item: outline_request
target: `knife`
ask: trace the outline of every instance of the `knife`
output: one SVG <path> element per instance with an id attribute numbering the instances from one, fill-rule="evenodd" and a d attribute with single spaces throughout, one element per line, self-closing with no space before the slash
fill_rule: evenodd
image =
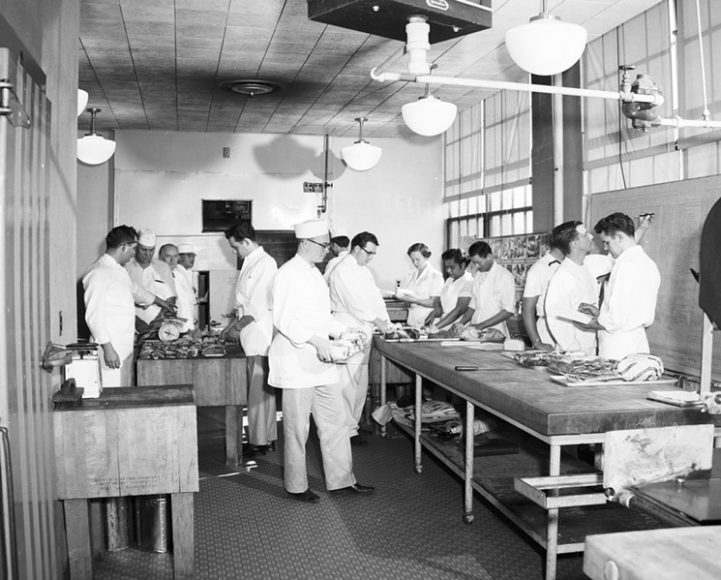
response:
<path id="1" fill-rule="evenodd" d="M 475 366 L 469 365 L 458 365 L 453 368 L 457 371 L 511 371 L 517 369 L 511 368 L 483 368 Z"/>

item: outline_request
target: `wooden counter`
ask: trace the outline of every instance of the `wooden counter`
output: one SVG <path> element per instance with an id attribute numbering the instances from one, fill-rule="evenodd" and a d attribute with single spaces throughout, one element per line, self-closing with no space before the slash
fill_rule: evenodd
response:
<path id="1" fill-rule="evenodd" d="M 427 379 L 466 401 L 465 432 L 472 431 L 475 407 L 480 407 L 548 445 L 548 469 L 546 473 L 513 473 L 516 477 L 536 475 L 559 475 L 561 471 L 561 448 L 568 445 L 602 443 L 607 431 L 680 425 L 713 423 L 721 426 L 721 416 L 704 414 L 695 409 L 675 407 L 645 399 L 650 387 L 646 385 L 634 385 L 591 387 L 566 387 L 553 382 L 546 372 L 526 368 L 496 352 L 481 351 L 467 346 L 441 346 L 439 342 L 393 343 L 375 337 L 374 347 L 386 361 L 397 363 L 416 374 L 415 384 L 416 418 L 420 415 L 422 377 Z M 464 479 L 464 505 L 466 522 L 472 521 L 472 495 L 474 489 L 547 550 L 546 576 L 548 580 L 555 577 L 556 554 L 583 551 L 583 536 L 574 538 L 561 545 L 558 540 L 558 510 L 548 510 L 545 530 L 538 530 L 536 515 L 529 518 L 518 510 L 518 496 L 499 495 L 499 486 L 492 486 L 474 471 L 473 438 L 467 438 L 463 457 L 450 459 L 446 453 L 438 449 L 428 437 L 422 436 L 420 419 L 416 419 L 413 430 L 416 472 L 421 472 L 421 446 L 425 447 Z M 455 365 L 470 365 L 481 367 L 479 371 L 463 372 L 455 371 Z M 385 382 L 381 383 L 381 404 L 386 401 Z"/>
<path id="2" fill-rule="evenodd" d="M 586 538 L 583 572 L 593 580 L 679 580 L 683 579 L 704 580 L 718 580 L 721 576 L 721 526 L 706 526 L 708 527 L 676 528 L 612 534 L 592 535 Z"/>
<path id="3" fill-rule="evenodd" d="M 92 578 L 92 562 L 87 499 L 160 494 L 171 494 L 173 565 L 176 578 L 193 578 L 194 547 L 193 524 L 193 493 L 199 490 L 198 473 L 196 412 L 191 385 L 169 385 L 161 387 L 122 387 L 105 389 L 99 399 L 84 399 L 81 407 L 65 410 L 54 410 L 53 416 L 58 498 L 63 501 L 71 579 Z"/>
<path id="4" fill-rule="evenodd" d="M 137 386 L 144 386 L 189 383 L 193 385 L 196 405 L 200 407 L 207 406 L 225 406 L 226 452 L 226 464 L 235 469 L 242 460 L 242 409 L 247 403 L 247 395 L 248 383 L 245 356 L 240 345 L 226 345 L 227 353 L 224 357 L 175 359 L 137 359 L 136 364 Z"/>

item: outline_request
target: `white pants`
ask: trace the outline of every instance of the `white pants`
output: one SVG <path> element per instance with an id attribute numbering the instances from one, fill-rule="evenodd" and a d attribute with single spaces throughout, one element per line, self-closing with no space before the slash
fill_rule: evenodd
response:
<path id="1" fill-rule="evenodd" d="M 315 422 L 320 443 L 326 486 L 328 490 L 340 489 L 356 483 L 352 468 L 352 456 L 347 425 L 347 414 L 338 383 L 314 387 L 297 389 L 289 388 L 283 389 L 282 400 L 284 439 L 284 464 L 285 468 L 284 479 L 285 489 L 291 493 L 301 493 L 309 488 L 306 461 L 306 449 L 311 413 Z"/>
<path id="2" fill-rule="evenodd" d="M 259 355 L 246 357 L 246 364 L 249 383 L 247 399 L 247 409 L 249 436 L 249 443 L 253 445 L 266 445 L 277 440 L 276 404 L 275 395 L 275 390 L 267 385 L 268 369 L 268 357 Z"/>
<path id="3" fill-rule="evenodd" d="M 346 405 L 349 437 L 358 436 L 359 424 L 363 412 L 369 386 L 369 364 L 366 362 L 359 364 L 354 364 L 350 363 L 338 365 L 338 369 L 342 395 Z"/>

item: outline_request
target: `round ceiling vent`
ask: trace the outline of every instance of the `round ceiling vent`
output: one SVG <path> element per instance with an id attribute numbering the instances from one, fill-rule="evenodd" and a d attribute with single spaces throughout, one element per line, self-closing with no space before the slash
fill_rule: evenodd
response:
<path id="1" fill-rule="evenodd" d="M 280 85 L 269 81 L 257 79 L 238 79 L 236 80 L 222 81 L 219 86 L 236 93 L 248 96 L 257 96 L 269 94 L 280 89 Z"/>

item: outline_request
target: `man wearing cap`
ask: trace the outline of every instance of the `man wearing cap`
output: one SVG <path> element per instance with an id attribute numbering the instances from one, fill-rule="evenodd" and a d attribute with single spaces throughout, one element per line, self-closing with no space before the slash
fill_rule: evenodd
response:
<path id="1" fill-rule="evenodd" d="M 98 343 L 103 351 L 100 360 L 103 387 L 132 386 L 132 361 L 135 327 L 135 304 L 147 305 L 154 304 L 160 307 L 171 307 L 168 303 L 133 282 L 123 266 L 133 257 L 137 243 L 138 234 L 134 228 L 123 225 L 112 229 L 106 237 L 106 252 L 88 268 L 82 279 L 86 311 L 85 318 L 94 341 Z"/>
<path id="2" fill-rule="evenodd" d="M 331 245 L 328 247 L 333 257 L 327 262 L 324 272 L 324 279 L 328 282 L 330 274 L 335 267 L 349 252 L 350 239 L 346 236 L 340 235 L 331 238 Z"/>
<path id="3" fill-rule="evenodd" d="M 285 453 L 284 458 L 284 486 L 291 497 L 300 501 L 314 503 L 319 502 L 319 496 L 309 488 L 306 463 L 306 448 L 311 414 L 316 425 L 321 449 L 326 487 L 331 493 L 342 494 L 367 495 L 374 491 L 372 487 L 358 484 L 353 474 L 352 458 L 345 405 L 341 393 L 336 365 L 332 363 L 333 345 L 328 336 L 341 336 L 345 327 L 332 317 L 328 288 L 316 265 L 324 260 L 330 241 L 327 222 L 323 220 L 310 220 L 294 226 L 298 246 L 296 255 L 279 269 L 273 285 L 273 321 L 277 332 L 269 350 L 269 384 L 283 390 L 282 403 Z"/>
<path id="4" fill-rule="evenodd" d="M 376 254 L 378 246 L 378 238 L 372 233 L 365 231 L 354 236 L 349 255 L 334 268 L 329 279 L 331 306 L 334 318 L 347 327 L 355 327 L 363 329 L 370 339 L 375 327 L 383 333 L 387 332 L 390 322 L 383 298 L 367 265 Z M 349 433 L 352 445 L 362 445 L 367 443 L 359 434 L 359 424 L 363 411 L 369 386 L 368 369 L 371 345 L 369 340 L 367 347 L 349 359 L 338 369 L 343 397 L 348 411 Z"/>
<path id="5" fill-rule="evenodd" d="M 255 229 L 249 223 L 240 223 L 228 229 L 225 234 L 230 246 L 243 261 L 236 285 L 234 309 L 236 317 L 223 331 L 221 337 L 238 335 L 246 357 L 247 375 L 249 381 L 247 403 L 249 449 L 243 451 L 244 455 L 250 455 L 272 449 L 277 438 L 277 428 L 275 390 L 268 386 L 268 351 L 273 335 L 273 320 L 271 308 L 271 294 L 273 281 L 278 270 L 276 262 L 257 242 Z"/>
<path id="6" fill-rule="evenodd" d="M 140 232 L 134 257 L 129 260 L 125 267 L 134 283 L 174 305 L 177 295 L 175 284 L 170 267 L 164 262 L 153 257 L 156 244 L 156 236 L 151 230 L 144 230 Z M 156 305 L 145 306 L 141 304 L 136 304 L 136 325 L 139 330 L 145 328 L 161 315 L 161 308 Z"/>
<path id="7" fill-rule="evenodd" d="M 181 332 L 187 332 L 192 331 L 195 327 L 195 311 L 196 299 L 193 287 L 187 271 L 179 265 L 179 247 L 172 244 L 164 244 L 160 249 L 158 253 L 159 259 L 166 263 L 170 267 L 175 283 L 177 295 L 176 305 L 178 318 L 184 319 L 181 328 Z"/>

